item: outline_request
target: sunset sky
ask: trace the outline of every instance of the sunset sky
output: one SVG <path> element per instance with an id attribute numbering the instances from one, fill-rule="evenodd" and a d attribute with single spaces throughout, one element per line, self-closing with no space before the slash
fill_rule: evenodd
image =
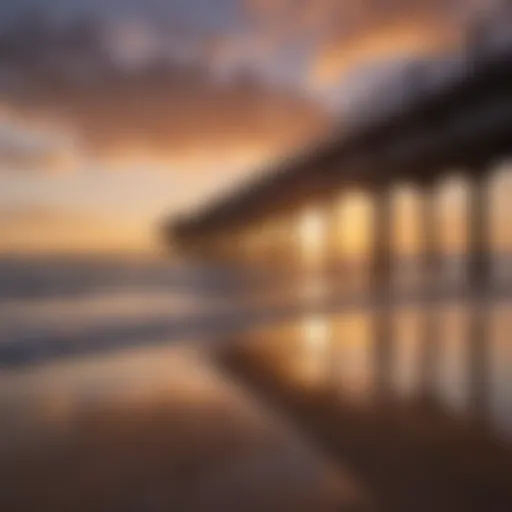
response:
<path id="1" fill-rule="evenodd" d="M 457 47 L 461 25 L 473 12 L 492 2 L 459 0 L 22 0 L 0 3 L 0 252 L 69 251 L 139 251 L 152 246 L 154 223 L 164 215 L 181 212 L 238 183 L 268 161 L 318 139 L 335 125 L 343 129 L 350 119 L 350 108 L 380 87 L 392 86 L 396 76 L 408 61 L 438 59 Z"/>

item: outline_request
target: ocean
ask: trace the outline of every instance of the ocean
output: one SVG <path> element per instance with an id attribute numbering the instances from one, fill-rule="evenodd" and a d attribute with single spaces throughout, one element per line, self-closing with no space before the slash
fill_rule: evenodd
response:
<path id="1" fill-rule="evenodd" d="M 200 340 L 208 346 L 228 338 L 236 343 L 248 340 L 255 343 L 271 342 L 276 353 L 288 348 L 289 367 L 301 368 L 302 376 L 324 378 L 327 373 L 341 392 L 363 401 L 372 385 L 372 353 L 371 316 L 366 312 L 353 310 L 339 314 L 331 307 L 329 313 L 308 312 L 307 308 L 288 313 L 280 320 L 277 291 L 262 295 L 255 301 L 249 300 L 243 281 L 231 270 L 169 261 L 164 259 L 4 258 L 0 263 L 0 373 L 10 373 L 61 360 L 79 361 L 89 357 L 111 357 L 124 350 L 192 342 Z M 438 317 L 437 340 L 439 348 L 435 387 L 440 398 L 454 414 L 466 415 L 470 400 L 468 393 L 471 377 L 468 368 L 468 345 L 471 311 L 470 304 L 462 299 L 438 301 L 436 308 Z M 512 342 L 512 298 L 503 293 L 490 299 L 486 369 L 490 421 L 499 434 L 512 438 Z M 421 350 L 423 309 L 402 303 L 394 309 L 394 351 L 393 384 L 396 395 L 405 398 L 414 395 L 419 385 L 418 361 Z M 287 295 L 280 289 L 283 302 Z"/>
<path id="2" fill-rule="evenodd" d="M 46 359 L 111 349 L 118 346 L 138 345 L 149 340 L 164 339 L 169 341 L 189 336 L 196 336 L 208 328 L 208 321 L 229 307 L 227 297 L 235 284 L 225 270 L 173 263 L 162 259 L 104 258 L 4 258 L 0 263 L 0 366 L 32 363 Z"/>

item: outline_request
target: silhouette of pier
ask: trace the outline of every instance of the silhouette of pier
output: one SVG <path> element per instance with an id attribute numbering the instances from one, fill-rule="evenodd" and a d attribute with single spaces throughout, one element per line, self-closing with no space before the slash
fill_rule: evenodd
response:
<path id="1" fill-rule="evenodd" d="M 297 387 L 280 366 L 281 346 L 260 340 L 265 349 L 258 349 L 258 336 L 252 336 L 250 344 L 236 343 L 221 360 L 253 388 L 294 417 L 327 451 L 351 462 L 358 472 L 374 484 L 385 510 L 510 510 L 512 494 L 506 482 L 512 468 L 510 446 L 496 441 L 488 428 L 491 372 L 489 361 L 490 303 L 497 285 L 493 280 L 492 205 L 489 191 L 496 169 L 512 155 L 512 39 L 495 46 L 489 45 L 482 27 L 472 27 L 459 57 L 464 65 L 441 84 L 427 87 L 431 75 L 419 65 L 404 70 L 405 83 L 412 91 L 399 106 L 384 114 L 371 116 L 261 173 L 251 184 L 170 224 L 167 236 L 189 257 L 216 260 L 237 267 L 262 270 L 278 280 L 297 279 L 311 271 L 297 228 L 301 214 L 314 208 L 321 220 L 323 243 L 313 271 L 341 289 L 352 273 L 335 239 L 344 228 L 334 210 L 355 192 L 364 194 L 371 206 L 370 245 L 364 260 L 368 282 L 360 304 L 371 317 L 372 412 L 347 405 L 340 393 L 333 393 L 330 376 L 336 358 L 323 367 L 324 381 L 312 391 Z M 439 312 L 443 305 L 441 294 L 444 259 L 442 255 L 438 214 L 439 186 L 454 173 L 464 182 L 467 195 L 464 303 L 469 305 L 465 363 L 469 416 L 462 422 L 437 410 L 436 381 L 442 359 Z M 419 384 L 416 403 L 403 404 L 397 399 L 393 384 L 397 352 L 393 318 L 397 297 L 392 280 L 398 259 L 393 246 L 393 190 L 404 184 L 414 189 L 419 202 L 419 219 L 422 248 L 418 260 L 422 276 L 416 290 L 404 295 L 422 309 L 421 344 L 416 368 Z M 353 306 L 349 298 L 337 304 L 340 314 Z"/>

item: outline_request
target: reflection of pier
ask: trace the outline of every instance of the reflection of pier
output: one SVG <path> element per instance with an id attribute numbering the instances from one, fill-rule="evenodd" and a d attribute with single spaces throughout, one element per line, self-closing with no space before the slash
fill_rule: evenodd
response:
<path id="1" fill-rule="evenodd" d="M 194 215 L 180 220 L 172 228 L 172 235 L 183 250 L 193 256 L 220 259 L 234 264 L 279 269 L 279 274 L 303 274 L 312 270 L 347 282 L 351 276 L 342 273 L 348 268 L 338 242 L 345 227 L 338 214 L 339 206 L 356 192 L 364 195 L 372 211 L 368 227 L 370 243 L 361 259 L 366 261 L 365 272 L 369 278 L 361 304 L 371 305 L 372 325 L 371 353 L 374 397 L 394 411 L 393 378 L 395 366 L 395 337 L 393 328 L 394 268 L 397 258 L 392 241 L 394 228 L 393 195 L 397 185 L 406 184 L 415 190 L 421 246 L 417 260 L 421 270 L 421 282 L 407 295 L 423 305 L 421 343 L 416 368 L 420 383 L 418 394 L 421 403 L 434 404 L 436 396 L 436 378 L 442 358 L 439 331 L 440 290 L 444 264 L 439 233 L 438 204 L 439 189 L 444 180 L 455 173 L 464 180 L 467 200 L 466 217 L 466 271 L 465 288 L 470 307 L 466 352 L 467 386 L 471 415 L 479 426 L 485 427 L 489 404 L 489 315 L 487 297 L 491 286 L 493 262 L 490 186 L 497 165 L 505 161 L 512 148 L 512 47 L 505 47 L 494 53 L 476 52 L 472 67 L 437 89 L 420 95 L 397 111 L 340 137 L 335 137 L 310 151 L 284 162 L 249 186 Z M 417 83 L 427 79 L 415 70 L 410 79 Z M 294 411 L 304 418 L 304 409 Z"/>

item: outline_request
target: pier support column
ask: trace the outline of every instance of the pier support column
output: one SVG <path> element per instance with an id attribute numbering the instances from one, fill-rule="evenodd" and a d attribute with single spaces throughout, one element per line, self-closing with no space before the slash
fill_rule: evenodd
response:
<path id="1" fill-rule="evenodd" d="M 276 271 L 276 264 L 275 255 L 277 248 L 277 241 L 275 238 L 275 231 L 272 219 L 268 218 L 264 219 L 258 224 L 254 234 L 254 251 L 261 267 L 272 272 Z"/>
<path id="2" fill-rule="evenodd" d="M 254 225 L 249 225 L 244 228 L 241 242 L 242 244 L 242 250 L 244 257 L 244 261 L 249 268 L 258 267 L 258 261 L 254 253 L 254 246 L 253 242 L 254 234 Z"/>
<path id="3" fill-rule="evenodd" d="M 420 227 L 423 238 L 423 248 L 421 261 L 422 267 L 422 285 L 424 292 L 424 304 L 422 310 L 423 320 L 419 362 L 420 390 L 420 397 L 429 402 L 435 399 L 437 378 L 440 360 L 441 337 L 436 299 L 439 283 L 439 275 L 442 268 L 440 249 L 440 242 L 438 237 L 439 227 L 436 213 L 437 207 L 435 183 L 430 182 L 423 185 L 421 192 Z"/>
<path id="4" fill-rule="evenodd" d="M 393 314 L 390 302 L 392 263 L 392 227 L 393 221 L 391 197 L 390 190 L 386 187 L 378 187 L 373 193 L 373 211 L 374 215 L 373 228 L 373 247 L 371 257 L 371 285 L 375 299 L 374 314 L 374 341 L 375 391 L 378 398 L 390 398 L 392 391 L 393 353 Z"/>
<path id="5" fill-rule="evenodd" d="M 343 275 L 343 263 L 340 244 L 341 232 L 340 197 L 336 195 L 327 199 L 323 206 L 324 228 L 324 239 L 322 245 L 322 272 L 319 277 L 322 281 L 322 285 L 328 294 L 333 294 L 338 297 L 338 291 L 343 291 Z M 343 334 L 338 327 L 339 320 L 338 315 L 331 315 L 328 319 L 329 326 L 327 330 L 329 337 L 328 344 L 326 367 L 328 371 L 327 380 L 327 384 L 335 390 L 341 373 L 340 369 L 342 357 L 340 350 Z"/>
<path id="6" fill-rule="evenodd" d="M 263 221 L 257 236 L 257 245 L 259 254 L 264 267 L 268 269 L 272 272 L 275 272 L 277 267 L 276 254 L 278 251 L 278 241 L 276 235 L 275 219 L 269 218 Z"/>
<path id="7" fill-rule="evenodd" d="M 279 245 L 278 256 L 280 267 L 284 273 L 293 273 L 294 269 L 297 264 L 297 255 L 299 242 L 295 217 L 287 212 L 279 221 Z"/>
<path id="8" fill-rule="evenodd" d="M 491 271 L 490 216 L 488 186 L 485 174 L 481 172 L 469 180 L 468 225 L 468 283 L 471 300 L 469 315 L 468 366 L 469 404 L 473 418 L 479 422 L 486 422 L 488 416 L 489 396 L 489 360 L 488 356 L 489 342 L 489 314 L 487 300 L 487 295 Z"/>
<path id="9" fill-rule="evenodd" d="M 340 250 L 340 234 L 341 230 L 340 207 L 340 198 L 336 196 L 327 200 L 323 210 L 325 222 L 323 250 L 323 265 L 325 269 L 325 273 L 329 276 L 333 273 L 337 275 L 342 266 L 342 258 Z"/>

